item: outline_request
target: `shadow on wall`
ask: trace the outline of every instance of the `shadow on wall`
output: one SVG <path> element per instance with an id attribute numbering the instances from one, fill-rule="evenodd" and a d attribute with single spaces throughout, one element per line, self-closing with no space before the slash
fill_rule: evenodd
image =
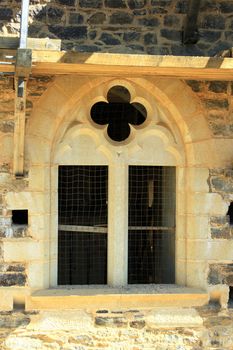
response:
<path id="1" fill-rule="evenodd" d="M 164 1 L 150 0 L 54 0 L 48 2 L 33 0 L 30 5 L 29 28 L 29 37 L 62 39 L 62 49 L 86 52 L 145 53 L 147 54 L 213 56 L 220 51 L 228 49 L 232 46 L 233 35 L 232 30 L 233 0 L 220 4 L 215 0 L 210 4 L 208 0 L 203 0 L 199 15 L 199 40 L 196 45 L 182 45 L 182 31 L 187 12 L 188 0 L 168 0 Z M 18 35 L 20 26 L 20 10 L 21 2 L 12 3 L 8 0 L 3 0 L 0 5 L 0 33 L 4 36 L 11 34 Z"/>

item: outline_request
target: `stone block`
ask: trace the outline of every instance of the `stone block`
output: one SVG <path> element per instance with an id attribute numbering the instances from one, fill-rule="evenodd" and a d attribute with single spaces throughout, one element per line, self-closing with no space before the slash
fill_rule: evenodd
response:
<path id="1" fill-rule="evenodd" d="M 169 7 L 171 5 L 172 1 L 173 0 L 151 0 L 151 5 L 154 6 Z"/>
<path id="2" fill-rule="evenodd" d="M 228 108 L 229 104 L 229 103 L 227 99 L 205 99 L 204 101 L 206 108 L 213 109 L 217 109 Z"/>
<path id="3" fill-rule="evenodd" d="M 233 264 L 224 264 L 218 263 L 220 264 L 215 263 L 217 264 L 210 264 L 209 267 L 208 279 L 208 283 L 212 285 L 225 284 L 232 286 L 233 286 Z"/>
<path id="4" fill-rule="evenodd" d="M 85 26 L 69 26 L 65 27 L 61 26 L 50 25 L 48 28 L 51 33 L 55 34 L 57 38 L 64 39 L 75 39 L 77 40 L 82 39 L 86 39 L 87 37 L 87 27 Z"/>
<path id="5" fill-rule="evenodd" d="M 58 23 L 60 23 L 62 19 L 62 18 L 64 15 L 64 10 L 60 8 L 56 7 L 48 7 L 47 10 L 48 21 L 50 24 L 55 23 L 53 24 Z"/>
<path id="6" fill-rule="evenodd" d="M 17 286 L 25 286 L 26 282 L 26 278 L 25 274 L 21 273 L 15 273 L 11 272 L 13 273 L 0 273 L 0 286 L 6 287 Z"/>
<path id="7" fill-rule="evenodd" d="M 106 20 L 106 14 L 103 12 L 97 12 L 94 14 L 90 16 L 92 17 L 89 17 L 88 22 L 88 23 L 93 24 L 103 24 Z"/>
<path id="8" fill-rule="evenodd" d="M 214 81 L 209 83 L 209 87 L 208 87 L 210 91 L 217 93 L 227 93 L 228 83 L 229 82 L 223 81 Z"/>
<path id="9" fill-rule="evenodd" d="M 194 92 L 201 92 L 202 88 L 202 82 L 194 80 L 187 80 L 186 83 L 191 87 Z"/>
<path id="10" fill-rule="evenodd" d="M 121 42 L 111 34 L 109 33 L 102 33 L 102 34 L 99 40 L 100 40 L 106 44 L 107 45 L 120 45 Z"/>
<path id="11" fill-rule="evenodd" d="M 213 192 L 214 192 L 233 193 L 233 178 L 226 177 L 221 176 L 217 177 L 216 176 L 211 178 L 211 188 Z"/>
<path id="12" fill-rule="evenodd" d="M 114 13 L 110 16 L 110 24 L 120 24 L 118 25 L 131 24 L 133 21 L 133 15 L 129 13 L 118 11 Z"/>
<path id="13" fill-rule="evenodd" d="M 164 18 L 164 25 L 168 27 L 178 27 L 180 23 L 180 18 L 178 16 L 174 15 L 165 15 Z"/>
<path id="14" fill-rule="evenodd" d="M 203 320 L 195 309 L 191 308 L 185 308 L 187 309 L 171 307 L 169 308 L 158 308 L 147 316 L 145 318 L 146 323 L 149 327 L 154 328 L 165 328 L 186 327 L 199 327 L 203 325 Z"/>
<path id="15" fill-rule="evenodd" d="M 130 9 L 139 9 L 143 8 L 146 4 L 147 1 L 145 0 L 128 0 L 128 5 Z"/>
<path id="16" fill-rule="evenodd" d="M 83 16 L 81 14 L 73 12 L 71 12 L 69 16 L 69 24 L 72 25 L 83 24 L 84 20 Z"/>
<path id="17" fill-rule="evenodd" d="M 0 20 L 9 21 L 13 18 L 13 12 L 11 8 L 3 7 L 1 7 L 0 14 Z"/>
<path id="18" fill-rule="evenodd" d="M 229 1 L 225 1 L 221 2 L 218 6 L 220 7 L 220 11 L 223 13 L 229 13 L 233 12 L 233 3 L 232 3 Z"/>
<path id="19" fill-rule="evenodd" d="M 131 32 L 124 32 L 123 36 L 123 40 L 126 42 L 139 41 L 140 39 L 141 34 L 134 31 L 129 31 Z"/>
<path id="20" fill-rule="evenodd" d="M 102 8 L 103 6 L 103 0 L 80 0 L 79 3 L 81 8 Z"/>
<path id="21" fill-rule="evenodd" d="M 105 0 L 105 6 L 111 8 L 126 8 L 126 0 Z"/>
<path id="22" fill-rule="evenodd" d="M 210 14 L 205 16 L 201 24 L 202 29 L 203 28 L 212 29 L 216 30 L 217 29 L 224 29 L 225 27 L 225 21 L 224 17 L 220 15 Z"/>
<path id="23" fill-rule="evenodd" d="M 144 17 L 146 18 L 142 18 L 138 19 L 138 24 L 142 26 L 151 27 L 158 27 L 160 23 L 158 18 L 154 17 Z"/>
<path id="24" fill-rule="evenodd" d="M 58 311 L 41 311 L 39 315 L 32 315 L 30 324 L 28 325 L 28 329 L 32 330 L 43 331 L 48 331 L 67 330 L 65 331 L 77 330 L 84 331 L 93 327 L 94 323 L 92 318 L 90 314 L 89 314 L 84 311 L 78 310 L 74 310 L 64 311 L 60 310 Z"/>
<path id="25" fill-rule="evenodd" d="M 8 241 L 4 241 L 3 244 L 3 253 L 4 261 L 9 263 L 13 261 L 23 262 L 27 262 L 29 261 L 45 259 L 45 261 L 48 257 L 48 254 L 45 249 L 46 245 L 48 248 L 48 244 L 44 242 L 37 242 L 31 239 L 27 238 L 26 238 L 19 239 L 12 239 Z"/>
<path id="26" fill-rule="evenodd" d="M 178 13 L 182 14 L 186 14 L 188 10 L 188 1 L 186 0 L 178 0 L 175 7 L 175 12 Z"/>
<path id="27" fill-rule="evenodd" d="M 0 311 L 11 311 L 13 308 L 13 298 L 12 293 L 9 292 L 9 290 L 1 288 L 0 289 Z"/>
<path id="28" fill-rule="evenodd" d="M 209 42 L 207 43 L 212 43 L 217 42 L 220 38 L 222 34 L 222 32 L 220 31 L 212 31 L 205 29 L 201 29 L 199 30 L 200 40 L 202 41 Z"/>
<path id="29" fill-rule="evenodd" d="M 147 45 L 157 44 L 157 37 L 155 33 L 146 33 L 144 36 L 144 44 Z"/>

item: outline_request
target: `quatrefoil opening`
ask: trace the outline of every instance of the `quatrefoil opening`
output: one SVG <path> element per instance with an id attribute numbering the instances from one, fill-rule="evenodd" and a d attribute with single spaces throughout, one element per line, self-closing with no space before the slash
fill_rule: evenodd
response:
<path id="1" fill-rule="evenodd" d="M 129 137 L 130 133 L 130 125 L 138 126 L 144 123 L 147 116 L 147 112 L 145 108 L 142 104 L 138 103 L 130 103 L 131 97 L 129 91 L 125 87 L 121 86 L 114 86 L 108 91 L 107 98 L 107 102 L 98 102 L 92 106 L 91 111 L 91 117 L 94 122 L 99 125 L 108 125 L 107 129 L 107 133 L 110 138 L 114 141 L 120 142 L 125 140 Z"/>

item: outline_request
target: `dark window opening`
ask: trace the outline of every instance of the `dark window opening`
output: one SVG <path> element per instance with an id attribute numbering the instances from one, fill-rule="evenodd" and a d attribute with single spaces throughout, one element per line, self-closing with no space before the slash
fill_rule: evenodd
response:
<path id="1" fill-rule="evenodd" d="M 113 86 L 108 92 L 107 97 L 108 103 L 104 102 L 99 102 L 93 105 L 91 112 L 91 117 L 93 121 L 97 124 L 102 125 L 108 125 L 107 129 L 107 133 L 110 138 L 115 141 L 120 142 L 128 138 L 130 134 L 130 124 L 136 126 L 140 125 L 146 120 L 147 114 L 145 107 L 139 103 L 130 103 L 130 93 L 125 87 L 121 86 Z"/>
<path id="2" fill-rule="evenodd" d="M 155 283 L 175 283 L 175 167 L 150 166 L 129 166 L 129 221 L 128 244 L 128 284 Z"/>
<path id="3" fill-rule="evenodd" d="M 58 285 L 64 285 L 107 284 L 107 222 L 108 170 L 106 166 L 59 166 L 58 208 L 59 217 L 58 248 Z"/>
<path id="4" fill-rule="evenodd" d="M 232 225 L 233 225 L 233 202 L 231 202 L 229 207 L 228 210 L 227 214 L 229 217 L 229 224 Z"/>
<path id="5" fill-rule="evenodd" d="M 233 288 L 231 285 L 229 288 L 229 293 L 228 306 L 229 308 L 233 308 Z"/>
<path id="6" fill-rule="evenodd" d="M 12 224 L 19 225 L 28 225 L 28 210 L 24 209 L 19 209 L 21 210 L 12 210 Z"/>

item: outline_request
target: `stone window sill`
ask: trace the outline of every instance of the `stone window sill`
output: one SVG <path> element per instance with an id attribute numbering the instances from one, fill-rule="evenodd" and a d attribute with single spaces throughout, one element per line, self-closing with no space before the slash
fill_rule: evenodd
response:
<path id="1" fill-rule="evenodd" d="M 107 286 L 72 286 L 52 288 L 44 290 L 40 290 L 36 291 L 26 298 L 26 310 L 37 310 L 80 309 L 92 310 L 103 309 L 118 309 L 162 307 L 190 307 L 201 306 L 208 303 L 209 298 L 208 293 L 202 290 L 174 285 L 130 285 L 120 288 L 115 288 Z"/>

